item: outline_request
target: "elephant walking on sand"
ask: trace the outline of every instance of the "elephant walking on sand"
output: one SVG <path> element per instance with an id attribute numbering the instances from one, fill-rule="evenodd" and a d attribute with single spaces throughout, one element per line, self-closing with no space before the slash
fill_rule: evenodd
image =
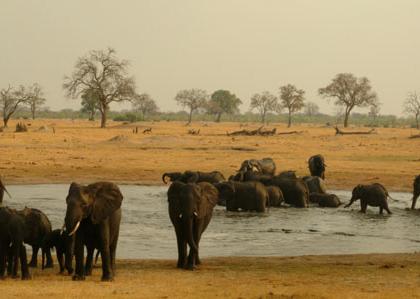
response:
<path id="1" fill-rule="evenodd" d="M 199 257 L 199 244 L 202 234 L 205 230 L 210 222 L 214 208 L 218 200 L 218 190 L 212 184 L 205 182 L 195 184 L 191 183 L 186 184 L 181 182 L 176 182 L 172 183 L 167 192 L 168 200 L 168 210 L 170 219 L 174 227 L 177 239 L 178 253 L 178 258 L 177 267 L 193 270 L 195 266 L 201 263 Z M 187 260 L 187 243 L 190 249 Z"/>
<path id="2" fill-rule="evenodd" d="M 413 185 L 413 193 L 412 204 L 411 209 L 414 209 L 418 198 L 419 198 L 420 194 L 420 175 L 418 175 L 414 178 Z"/>
<path id="3" fill-rule="evenodd" d="M 353 189 L 352 193 L 352 197 L 349 203 L 344 207 L 346 208 L 350 206 L 356 200 L 360 199 L 361 205 L 361 212 L 365 214 L 368 205 L 380 208 L 380 214 L 382 214 L 384 209 L 389 213 L 387 214 L 392 214 L 388 207 L 387 197 L 388 199 L 389 195 L 384 186 L 378 183 L 368 185 L 362 185 L 360 184 Z"/>

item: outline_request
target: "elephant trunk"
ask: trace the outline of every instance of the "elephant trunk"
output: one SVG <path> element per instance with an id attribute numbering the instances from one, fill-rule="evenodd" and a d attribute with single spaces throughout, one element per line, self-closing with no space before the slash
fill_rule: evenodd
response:
<path id="1" fill-rule="evenodd" d="M 162 176 L 162 180 L 165 184 L 169 183 L 164 179 L 168 176 L 171 177 L 167 174 L 169 173 L 164 173 Z"/>
<path id="2" fill-rule="evenodd" d="M 193 219 L 190 217 L 184 217 L 186 218 L 183 223 L 184 223 L 184 228 L 187 238 L 187 242 L 190 247 L 190 249 L 194 251 L 196 254 L 198 251 L 198 249 L 193 237 Z"/>
<path id="3" fill-rule="evenodd" d="M 43 271 L 45 267 L 45 256 L 46 252 L 45 248 L 42 248 L 42 262 L 41 267 Z"/>
<path id="4" fill-rule="evenodd" d="M 412 200 L 412 204 L 411 209 L 415 209 L 415 207 L 417 200 L 419 196 L 417 195 L 418 196 L 413 196 Z"/>

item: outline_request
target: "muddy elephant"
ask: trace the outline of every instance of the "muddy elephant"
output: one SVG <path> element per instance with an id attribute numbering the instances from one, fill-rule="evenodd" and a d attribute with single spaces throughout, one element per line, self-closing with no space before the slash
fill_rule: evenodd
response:
<path id="1" fill-rule="evenodd" d="M 360 199 L 361 205 L 361 212 L 366 213 L 367 206 L 379 207 L 380 214 L 382 214 L 384 209 L 390 214 L 392 214 L 388 207 L 387 197 L 388 199 L 389 195 L 384 186 L 378 183 L 368 185 L 364 185 L 360 184 L 353 189 L 352 193 L 352 197 L 349 203 L 344 207 L 346 208 L 350 206 L 356 200 Z"/>
<path id="2" fill-rule="evenodd" d="M 420 194 L 420 175 L 419 175 L 415 177 L 413 183 L 413 193 L 412 204 L 411 209 L 414 209 L 418 198 L 419 198 Z"/>
<path id="3" fill-rule="evenodd" d="M 279 187 L 275 186 L 266 186 L 269 198 L 269 207 L 277 207 L 281 206 L 282 202 L 284 202 L 283 194 Z"/>
<path id="4" fill-rule="evenodd" d="M 177 181 L 172 183 L 167 192 L 168 202 L 168 210 L 170 219 L 174 227 L 177 239 L 178 255 L 177 267 L 192 270 L 201 263 L 199 256 L 199 245 L 201 237 L 211 220 L 213 209 L 217 202 L 219 197 L 218 190 L 211 184 L 206 182 L 196 183 L 185 183 Z M 187 260 L 187 243 L 190 249 Z"/>
<path id="5" fill-rule="evenodd" d="M 310 193 L 309 198 L 310 202 L 315 203 L 319 203 L 317 204 L 321 207 L 330 207 L 334 208 L 338 207 L 342 204 L 338 196 L 334 194 L 318 193 Z"/>
<path id="6" fill-rule="evenodd" d="M 325 170 L 326 166 L 324 158 L 322 155 L 318 154 L 318 155 L 311 156 L 308 161 L 308 167 L 310 171 L 311 176 L 317 176 L 323 179 L 325 179 Z"/>
<path id="7" fill-rule="evenodd" d="M 179 181 L 185 183 L 199 183 L 199 182 L 218 183 L 226 180 L 223 174 L 218 171 L 207 172 L 193 171 L 185 171 L 184 173 L 178 172 L 174 172 L 164 173 L 162 176 L 162 181 L 167 184 L 166 178 L 168 177 L 172 182 Z"/>
<path id="8" fill-rule="evenodd" d="M 253 181 L 243 182 L 230 181 L 226 182 L 215 184 L 216 187 L 219 191 L 219 196 L 220 200 L 225 201 L 227 211 L 237 211 L 240 209 L 243 211 L 250 211 L 265 212 L 269 202 L 269 196 L 266 187 L 262 183 Z"/>
<path id="9" fill-rule="evenodd" d="M 59 264 L 59 272 L 60 274 L 67 270 L 68 274 L 73 274 L 73 269 L 72 264 L 68 265 L 65 264 L 65 256 L 67 247 L 71 245 L 73 241 L 71 236 L 70 238 L 67 233 L 60 229 L 55 229 L 50 232 L 43 240 L 43 252 L 51 251 L 54 248 L 56 252 L 57 260 Z M 44 267 L 45 257 L 43 253 L 42 260 L 42 270 Z"/>
<path id="10" fill-rule="evenodd" d="M 30 279 L 29 268 L 28 270 L 26 251 L 24 244 L 25 232 L 25 221 L 23 217 L 19 215 L 16 211 L 5 207 L 0 207 L 0 279 L 5 278 L 6 260 L 8 260 L 8 274 L 15 278 L 17 277 L 19 261 L 20 261 L 21 275 L 22 280 Z"/>
<path id="11" fill-rule="evenodd" d="M 0 177 L 0 207 L 2 206 L 4 194 L 5 192 L 9 197 L 10 199 L 11 197 L 5 186 L 2 181 Z"/>
<path id="12" fill-rule="evenodd" d="M 252 159 L 243 161 L 238 172 L 254 171 L 262 174 L 273 175 L 275 174 L 276 167 L 275 163 L 272 158 L 264 158 L 260 160 Z"/>
<path id="13" fill-rule="evenodd" d="M 53 267 L 53 261 L 51 256 L 51 252 L 48 248 L 46 252 L 43 251 L 43 242 L 46 237 L 52 230 L 51 224 L 47 216 L 43 212 L 38 209 L 26 207 L 22 210 L 16 212 L 23 217 L 25 221 L 25 235 L 24 242 L 32 247 L 32 257 L 28 267 L 37 267 L 37 258 L 39 249 L 41 249 L 43 255 L 46 255 L 47 261 L 45 267 L 49 268 Z"/>
<path id="14" fill-rule="evenodd" d="M 308 188 L 306 184 L 302 179 L 298 178 L 297 179 L 285 178 L 275 176 L 267 185 L 273 185 L 279 187 L 283 194 L 284 202 L 288 204 L 296 207 L 305 208 L 309 206 L 309 192 Z"/>
<path id="15" fill-rule="evenodd" d="M 251 170 L 246 170 L 248 171 L 240 171 L 235 175 L 230 177 L 229 180 L 238 181 L 258 181 L 263 183 L 268 181 L 272 179 L 273 176 L 268 174 L 262 174 L 262 173 Z"/>
<path id="16" fill-rule="evenodd" d="M 86 275 L 90 275 L 94 248 L 99 248 L 102 259 L 102 281 L 112 281 L 115 274 L 115 261 L 121 218 L 121 205 L 124 197 L 116 184 L 109 182 L 98 182 L 86 186 L 75 183 L 71 183 L 66 200 L 67 207 L 65 219 L 65 226 L 66 232 L 70 237 L 75 234 L 74 240 L 75 270 L 73 280 L 84 280 Z M 72 250 L 72 244 L 66 248 L 66 265 L 71 264 Z M 84 246 L 87 246 L 87 260 L 84 268 Z"/>
<path id="17" fill-rule="evenodd" d="M 325 183 L 323 179 L 317 176 L 306 176 L 302 178 L 307 185 L 309 190 L 309 193 L 327 193 L 327 191 Z"/>

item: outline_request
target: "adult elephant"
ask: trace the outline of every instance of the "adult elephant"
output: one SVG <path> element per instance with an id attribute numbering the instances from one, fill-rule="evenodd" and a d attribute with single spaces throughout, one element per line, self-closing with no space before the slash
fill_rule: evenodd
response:
<path id="1" fill-rule="evenodd" d="M 411 209 L 414 209 L 418 198 L 419 198 L 420 194 L 420 175 L 419 175 L 415 177 L 413 183 L 413 193 L 412 204 Z"/>
<path id="2" fill-rule="evenodd" d="M 271 185 L 278 186 L 283 194 L 285 204 L 286 203 L 292 205 L 296 207 L 305 208 L 309 206 L 309 190 L 305 182 L 301 179 L 285 178 L 276 176 L 266 185 Z"/>
<path id="3" fill-rule="evenodd" d="M 284 199 L 283 194 L 279 187 L 275 186 L 266 186 L 269 198 L 269 207 L 277 207 L 281 206 L 282 202 L 284 202 Z"/>
<path id="4" fill-rule="evenodd" d="M 25 207 L 23 210 L 16 212 L 22 216 L 25 222 L 25 233 L 24 242 L 32 247 L 32 257 L 28 267 L 37 267 L 37 258 L 40 247 L 43 255 L 46 255 L 47 261 L 45 267 L 48 268 L 53 268 L 53 262 L 50 249 L 45 249 L 48 251 L 44 252 L 43 244 L 44 240 L 47 236 L 52 231 L 52 227 L 50 222 L 47 216 L 43 212 L 38 209 Z"/>
<path id="5" fill-rule="evenodd" d="M 262 174 L 262 173 L 251 170 L 246 170 L 248 171 L 241 171 L 237 172 L 237 174 L 231 177 L 230 180 L 243 182 L 244 181 L 258 181 L 263 183 L 268 181 L 272 179 L 273 176 L 268 174 Z"/>
<path id="6" fill-rule="evenodd" d="M 305 183 L 307 184 L 309 191 L 309 193 L 321 193 L 325 194 L 327 193 L 327 189 L 325 183 L 323 179 L 317 176 L 306 176 L 302 178 Z"/>
<path id="7" fill-rule="evenodd" d="M 199 257 L 199 244 L 202 234 L 207 227 L 211 219 L 214 207 L 218 200 L 218 190 L 211 184 L 206 182 L 196 183 L 190 183 L 186 184 L 182 182 L 177 181 L 172 183 L 167 192 L 168 200 L 168 210 L 170 219 L 174 227 L 177 239 L 178 255 L 177 267 L 193 270 L 195 266 L 201 263 Z M 187 261 L 187 243 L 190 248 Z"/>
<path id="8" fill-rule="evenodd" d="M 30 276 L 27 263 L 26 249 L 23 243 L 25 235 L 25 222 L 22 216 L 18 215 L 16 211 L 5 207 L 0 207 L 0 279 L 4 278 L 6 266 L 6 260 L 9 259 L 8 271 L 13 277 L 17 278 L 18 265 L 20 260 L 21 270 L 21 276 L 22 280 L 30 279 Z"/>
<path id="9" fill-rule="evenodd" d="M 6 193 L 9 197 L 10 199 L 11 197 L 5 186 L 2 181 L 0 177 L 0 206 L 2 206 L 4 194 L 6 191 Z"/>
<path id="10" fill-rule="evenodd" d="M 265 212 L 267 207 L 269 203 L 269 195 L 266 188 L 262 183 L 253 181 L 243 182 L 230 181 L 226 182 L 215 184 L 216 187 L 219 191 L 219 200 L 226 202 L 226 209 L 229 211 L 237 211 L 240 209 L 244 211 L 250 211 Z"/>
<path id="11" fill-rule="evenodd" d="M 361 212 L 365 214 L 368 205 L 380 208 L 380 214 L 382 214 L 384 209 L 389 213 L 387 214 L 392 214 L 388 207 L 387 198 L 390 196 L 384 186 L 378 183 L 368 185 L 364 185 L 360 184 L 355 187 L 352 192 L 352 197 L 349 203 L 344 207 L 346 208 L 350 206 L 356 200 L 360 199 L 361 207 Z"/>
<path id="12" fill-rule="evenodd" d="M 167 184 L 166 178 L 168 177 L 172 182 L 179 181 L 185 183 L 199 183 L 199 182 L 218 183 L 226 180 L 221 172 L 217 171 L 208 172 L 192 171 L 185 171 L 184 173 L 178 172 L 170 172 L 162 174 L 162 181 Z"/>
<path id="13" fill-rule="evenodd" d="M 74 252 L 76 263 L 73 280 L 85 280 L 85 275 L 89 275 L 89 267 L 92 263 L 93 253 L 94 248 L 99 248 L 102 259 L 102 281 L 112 281 L 115 274 L 115 258 L 121 219 L 121 207 L 123 196 L 116 184 L 109 182 L 98 182 L 86 186 L 75 183 L 71 184 L 66 199 L 67 207 L 65 219 L 65 227 L 70 237 L 75 233 L 74 248 Z M 66 261 L 66 265 L 70 265 L 68 260 L 72 257 L 71 244 L 67 247 Z M 87 247 L 88 257 L 86 262 L 87 268 L 84 268 L 84 246 Z"/>
<path id="14" fill-rule="evenodd" d="M 276 167 L 275 163 L 272 158 L 264 158 L 260 160 L 254 159 L 252 159 L 243 161 L 238 172 L 254 171 L 262 174 L 273 175 L 275 174 Z"/>
<path id="15" fill-rule="evenodd" d="M 322 155 L 318 154 L 318 155 L 311 156 L 308 161 L 308 167 L 312 176 L 317 176 L 323 179 L 325 179 L 325 170 L 326 166 L 324 158 Z"/>

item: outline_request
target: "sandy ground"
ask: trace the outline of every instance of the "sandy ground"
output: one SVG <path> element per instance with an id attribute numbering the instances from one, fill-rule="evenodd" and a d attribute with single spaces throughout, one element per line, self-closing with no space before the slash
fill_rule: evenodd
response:
<path id="1" fill-rule="evenodd" d="M 408 139 L 417 131 L 410 129 L 378 129 L 378 134 L 361 136 L 335 136 L 334 129 L 317 126 L 295 126 L 291 130 L 303 131 L 301 134 L 266 137 L 227 137 L 226 131 L 240 130 L 238 123 L 196 123 L 187 128 L 184 123 L 166 122 L 127 124 L 109 122 L 108 129 L 100 129 L 97 122 L 62 120 L 38 120 L 26 122 L 30 124 L 28 133 L 14 133 L 14 120 L 10 124 L 10 128 L 0 134 L 0 172 L 6 184 L 92 182 L 99 180 L 109 180 L 121 183 L 148 184 L 161 184 L 162 172 L 192 169 L 205 171 L 220 170 L 227 177 L 235 171 L 243 160 L 251 158 L 273 157 L 279 171 L 293 169 L 300 175 L 308 174 L 307 161 L 309 156 L 320 153 L 324 155 L 328 166 L 326 175 L 329 188 L 350 189 L 360 183 L 381 182 L 391 190 L 410 191 L 414 174 L 420 173 L 420 139 Z M 118 261 L 118 275 L 113 283 L 100 283 L 100 269 L 95 269 L 94 275 L 83 282 L 72 282 L 69 276 L 56 275 L 57 270 L 32 270 L 33 281 L 8 280 L 1 282 L 1 298 L 200 298 L 399 298 L 420 297 L 420 254 L 399 254 L 383 255 L 370 255 L 234 258 L 212 258 L 203 260 L 204 264 L 196 271 L 192 272 L 175 269 L 175 261 L 155 260 Z M 282 124 L 271 124 L 269 128 L 276 127 L 279 132 L 290 131 Z M 186 133 L 191 128 L 202 130 L 200 136 L 191 136 Z M 152 127 L 152 134 L 141 134 L 144 127 Z M 258 128 L 257 124 L 250 124 L 246 129 Z M 138 125 L 139 134 L 133 134 L 133 130 Z"/>
<path id="2" fill-rule="evenodd" d="M 107 129 L 98 128 L 99 123 L 76 120 L 36 120 L 25 122 L 30 124 L 28 133 L 13 133 L 16 121 L 11 121 L 8 129 L 0 135 L 0 147 L 2 154 L 0 161 L 0 172 L 6 184 L 41 183 L 68 183 L 72 181 L 89 182 L 100 180 L 109 180 L 121 183 L 148 184 L 162 184 L 161 179 L 162 173 L 167 171 L 194 170 L 208 171 L 219 170 L 227 177 L 235 172 L 244 159 L 270 157 L 276 161 L 278 171 L 294 169 L 300 175 L 308 175 L 307 160 L 311 155 L 320 153 L 324 155 L 328 166 L 326 175 L 328 187 L 350 189 L 360 183 L 381 182 L 391 190 L 409 191 L 412 185 L 413 175 L 420 173 L 420 139 L 408 139 L 410 135 L 417 132 L 412 129 L 378 128 L 378 134 L 359 136 L 335 136 L 335 129 L 312 125 L 298 126 L 287 129 L 284 124 L 271 124 L 269 128 L 276 127 L 279 133 L 293 130 L 302 131 L 302 134 L 265 137 L 248 136 L 230 137 L 224 133 L 240 129 L 238 123 L 193 123 L 190 128 L 179 122 L 165 122 L 125 124 L 110 121 Z M 186 134 L 189 128 L 200 129 L 201 134 L 197 136 Z M 152 134 L 142 134 L 144 127 L 152 127 Z M 246 129 L 258 128 L 259 124 L 249 124 Z M 133 134 L 133 130 L 137 126 L 140 134 Z"/>

